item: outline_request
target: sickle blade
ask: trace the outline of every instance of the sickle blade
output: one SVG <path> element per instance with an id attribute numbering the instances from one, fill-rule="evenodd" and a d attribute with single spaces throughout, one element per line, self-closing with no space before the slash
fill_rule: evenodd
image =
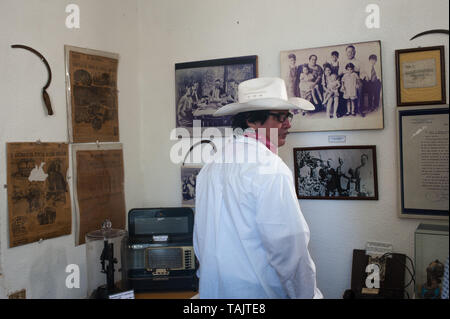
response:
<path id="1" fill-rule="evenodd" d="M 43 87 L 42 92 L 42 96 L 47 109 L 49 115 L 53 115 L 54 114 L 52 108 L 49 95 L 46 91 L 46 90 L 50 85 L 52 77 L 52 73 L 49 65 L 47 61 L 43 55 L 36 50 L 30 47 L 23 45 L 16 44 L 11 46 L 13 48 L 18 48 L 27 50 L 38 56 L 46 66 L 48 73 L 48 79 L 46 85 Z"/>
<path id="2" fill-rule="evenodd" d="M 429 34 L 445 34 L 449 35 L 449 30 L 443 29 L 432 29 L 434 30 L 430 30 L 422 32 L 416 35 L 410 39 L 410 41 L 421 36 Z"/>

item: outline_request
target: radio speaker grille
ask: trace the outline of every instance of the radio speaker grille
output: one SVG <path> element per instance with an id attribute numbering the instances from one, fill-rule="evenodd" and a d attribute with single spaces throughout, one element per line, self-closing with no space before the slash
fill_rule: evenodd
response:
<path id="1" fill-rule="evenodd" d="M 183 268 L 183 250 L 180 248 L 163 248 L 159 249 L 148 249 L 148 267 L 154 269 L 172 269 Z"/>

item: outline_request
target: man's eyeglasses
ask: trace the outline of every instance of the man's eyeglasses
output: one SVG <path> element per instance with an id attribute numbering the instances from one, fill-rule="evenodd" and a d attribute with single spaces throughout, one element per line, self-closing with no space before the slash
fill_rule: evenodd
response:
<path id="1" fill-rule="evenodd" d="M 291 113 L 276 113 L 270 112 L 269 115 L 271 115 L 276 118 L 276 120 L 280 122 L 280 123 L 284 123 L 287 119 L 291 124 L 293 118 L 293 114 Z"/>

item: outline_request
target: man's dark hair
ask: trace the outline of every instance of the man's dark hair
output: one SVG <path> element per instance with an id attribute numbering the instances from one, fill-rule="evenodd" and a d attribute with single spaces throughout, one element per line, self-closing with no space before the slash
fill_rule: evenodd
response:
<path id="1" fill-rule="evenodd" d="M 254 123 L 259 122 L 263 125 L 265 123 L 269 116 L 270 111 L 262 110 L 258 111 L 254 111 L 246 112 L 239 113 L 233 116 L 232 120 L 232 124 L 233 130 L 240 128 L 240 129 L 245 130 L 245 129 L 249 128 L 247 121 L 251 123 Z"/>
<path id="2" fill-rule="evenodd" d="M 333 51 L 332 53 L 331 51 L 331 56 L 334 56 L 339 57 L 339 53 L 337 51 Z"/>
<path id="3" fill-rule="evenodd" d="M 375 54 L 371 54 L 369 57 L 369 60 L 373 60 L 377 61 L 377 56 Z"/>

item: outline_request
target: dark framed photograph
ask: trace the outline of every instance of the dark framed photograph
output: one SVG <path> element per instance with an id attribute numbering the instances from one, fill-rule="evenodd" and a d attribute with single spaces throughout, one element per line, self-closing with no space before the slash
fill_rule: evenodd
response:
<path id="1" fill-rule="evenodd" d="M 395 51 L 396 67 L 396 75 L 397 105 L 400 106 L 442 104 L 446 103 L 445 65 L 444 46 L 434 46 L 430 47 L 405 49 Z"/>
<path id="2" fill-rule="evenodd" d="M 281 76 L 285 81 L 289 97 L 301 97 L 311 102 L 315 107 L 314 111 L 297 112 L 293 119 L 291 132 L 379 129 L 384 128 L 383 113 L 383 83 L 381 53 L 381 41 L 371 41 L 369 42 L 351 43 L 339 45 L 306 49 L 282 51 L 280 55 L 281 59 Z"/>
<path id="3" fill-rule="evenodd" d="M 195 207 L 195 198 L 196 178 L 202 167 L 200 166 L 181 166 L 181 176 L 182 198 L 182 207 Z"/>
<path id="4" fill-rule="evenodd" d="M 248 56 L 175 64 L 176 127 L 192 129 L 194 120 L 201 121 L 202 128 L 213 127 L 231 127 L 231 116 L 217 117 L 213 117 L 213 114 L 224 105 L 238 101 L 238 85 L 242 82 L 257 77 L 258 73 L 257 62 L 257 55 L 253 56 Z"/>
<path id="5" fill-rule="evenodd" d="M 294 148 L 294 158 L 296 191 L 299 199 L 366 200 L 378 200 L 377 170 L 376 159 L 376 146 L 372 145 L 362 146 L 312 147 Z"/>
<path id="6" fill-rule="evenodd" d="M 440 219 L 448 220 L 449 216 L 449 139 L 449 109 L 448 105 L 442 106 L 403 107 L 397 109 L 398 162 L 399 182 L 399 193 L 400 197 L 398 215 L 403 218 Z"/>

